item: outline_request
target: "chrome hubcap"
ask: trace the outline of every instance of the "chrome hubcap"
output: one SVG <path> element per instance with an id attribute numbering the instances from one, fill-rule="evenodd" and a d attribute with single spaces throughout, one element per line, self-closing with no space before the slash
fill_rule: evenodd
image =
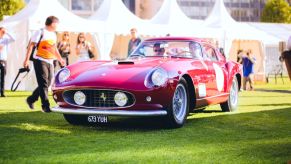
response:
<path id="1" fill-rule="evenodd" d="M 232 106 L 236 106 L 238 101 L 238 88 L 237 81 L 235 80 L 233 80 L 230 92 L 230 102 Z"/>
<path id="2" fill-rule="evenodd" d="M 172 103 L 174 116 L 179 122 L 183 121 L 186 113 L 187 103 L 187 98 L 186 91 L 185 87 L 181 84 L 178 84 L 178 85 L 175 91 L 173 99 L 173 105 Z"/>

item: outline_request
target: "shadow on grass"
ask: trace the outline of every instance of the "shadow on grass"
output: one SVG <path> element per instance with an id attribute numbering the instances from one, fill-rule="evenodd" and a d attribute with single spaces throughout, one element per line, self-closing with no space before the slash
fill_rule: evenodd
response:
<path id="1" fill-rule="evenodd" d="M 2 147 L 0 159 L 17 159 L 26 158 L 36 160 L 35 154 L 39 154 L 37 158 L 43 156 L 42 161 L 64 155 L 68 160 L 72 156 L 85 154 L 89 154 L 95 152 L 100 159 L 109 160 L 119 160 L 114 157 L 110 157 L 110 153 L 114 152 L 118 154 L 125 152 L 132 152 L 133 155 L 136 151 L 145 152 L 160 151 L 166 151 L 173 150 L 177 156 L 184 156 L 177 151 L 196 153 L 192 150 L 197 150 L 204 153 L 221 157 L 231 155 L 227 158 L 231 159 L 235 156 L 245 159 L 252 157 L 252 160 L 257 159 L 265 159 L 285 162 L 291 155 L 290 133 L 290 126 L 291 108 L 280 109 L 249 113 L 238 113 L 213 116 L 199 118 L 191 117 L 187 122 L 183 128 L 169 130 L 161 128 L 164 124 L 160 118 L 113 118 L 110 123 L 99 126 L 90 127 L 84 126 L 72 126 L 65 122 L 61 115 L 57 114 L 44 114 L 40 112 L 13 113 L 1 114 L 0 125 L 0 130 L 1 134 L 0 138 Z M 160 160 L 174 158 L 171 153 L 159 157 Z M 184 160 L 199 157 L 188 154 Z M 118 159 L 130 159 L 130 155 Z M 109 156 L 102 157 L 101 155 L 108 152 Z M 83 158 L 89 161 L 90 158 Z M 282 150 L 282 145 L 286 146 Z"/>
<path id="2" fill-rule="evenodd" d="M 221 110 L 196 110 L 189 114 L 191 117 L 191 115 L 195 115 L 195 113 L 223 113 L 223 111 Z"/>
<path id="3" fill-rule="evenodd" d="M 257 89 L 254 91 L 266 92 L 270 92 L 283 93 L 291 94 L 291 91 L 289 90 L 279 90 L 265 89 Z"/>
<path id="4" fill-rule="evenodd" d="M 239 105 L 242 106 L 255 106 L 253 105 L 258 106 L 291 106 L 291 103 L 282 103 L 274 104 L 276 103 L 268 104 L 257 104 L 253 103 L 255 104 L 243 105 Z"/>
<path id="5" fill-rule="evenodd" d="M 164 128 L 169 129 L 165 126 L 166 118 L 162 117 L 123 117 L 109 116 L 109 123 L 103 123 L 87 125 L 82 125 L 78 126 L 67 123 L 61 114 L 55 113 L 45 114 L 39 111 L 34 112 L 20 112 L 1 114 L 0 124 L 2 128 L 6 125 L 16 125 L 29 124 L 50 126 L 54 126 L 58 128 L 78 127 L 82 128 L 93 127 L 98 127 L 97 131 L 98 130 L 122 130 L 120 131 L 127 130 L 140 130 L 142 131 L 163 129 Z M 186 126 L 189 126 L 198 121 L 205 120 L 219 119 L 223 120 L 224 118 L 228 118 L 233 120 L 242 116 L 247 115 L 258 115 L 264 113 L 280 113 L 279 111 L 285 112 L 290 115 L 291 111 L 286 112 L 286 110 L 291 110 L 291 106 L 290 108 L 272 110 L 256 112 L 248 113 L 239 113 L 223 112 L 220 110 L 206 110 L 195 113 L 190 113 L 189 116 L 194 117 L 198 114 L 203 113 L 207 114 L 208 113 L 218 113 L 219 115 L 200 118 L 195 118 L 187 119 Z M 260 104 L 260 106 L 274 106 L 291 105 L 291 103 L 285 103 L 281 104 Z M 244 106 L 249 106 L 247 105 L 241 105 Z M 92 128 L 89 129 L 92 130 Z"/>
<path id="6" fill-rule="evenodd" d="M 30 95 L 19 95 L 13 94 L 9 94 L 8 96 L 7 94 L 5 98 L 11 98 L 14 97 L 12 98 L 19 97 L 28 97 Z"/>

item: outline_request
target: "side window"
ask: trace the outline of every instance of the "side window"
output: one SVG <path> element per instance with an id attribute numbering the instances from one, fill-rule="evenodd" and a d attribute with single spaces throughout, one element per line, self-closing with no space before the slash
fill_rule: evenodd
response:
<path id="1" fill-rule="evenodd" d="M 204 45 L 204 49 L 203 56 L 204 54 L 203 58 L 206 60 L 214 61 L 218 61 L 217 56 L 215 50 L 211 47 L 207 45 Z"/>
<path id="2" fill-rule="evenodd" d="M 202 59 L 202 50 L 200 44 L 195 42 L 190 42 L 189 47 L 190 51 L 193 55 L 193 59 Z"/>

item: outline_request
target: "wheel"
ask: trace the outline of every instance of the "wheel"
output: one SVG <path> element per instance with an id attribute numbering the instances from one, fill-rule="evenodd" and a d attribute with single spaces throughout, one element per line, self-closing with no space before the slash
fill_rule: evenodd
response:
<path id="1" fill-rule="evenodd" d="M 83 125 L 87 123 L 87 116 L 81 115 L 75 115 L 67 114 L 63 114 L 64 117 L 67 122 L 73 125 Z"/>
<path id="2" fill-rule="evenodd" d="M 168 110 L 167 120 L 168 120 L 170 127 L 178 128 L 183 126 L 186 120 L 189 110 L 189 99 L 188 86 L 186 81 L 183 77 L 178 84 L 176 88 L 173 96 L 172 101 Z"/>
<path id="3" fill-rule="evenodd" d="M 237 78 L 234 78 L 232 82 L 228 99 L 226 102 L 220 104 L 221 108 L 223 112 L 233 112 L 237 111 L 238 99 L 238 85 Z"/>

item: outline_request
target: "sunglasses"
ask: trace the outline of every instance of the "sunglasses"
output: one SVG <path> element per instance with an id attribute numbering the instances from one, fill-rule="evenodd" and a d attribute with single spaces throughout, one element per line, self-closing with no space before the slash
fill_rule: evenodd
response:
<path id="1" fill-rule="evenodd" d="M 64 34 L 64 36 L 69 36 L 69 34 Z"/>

